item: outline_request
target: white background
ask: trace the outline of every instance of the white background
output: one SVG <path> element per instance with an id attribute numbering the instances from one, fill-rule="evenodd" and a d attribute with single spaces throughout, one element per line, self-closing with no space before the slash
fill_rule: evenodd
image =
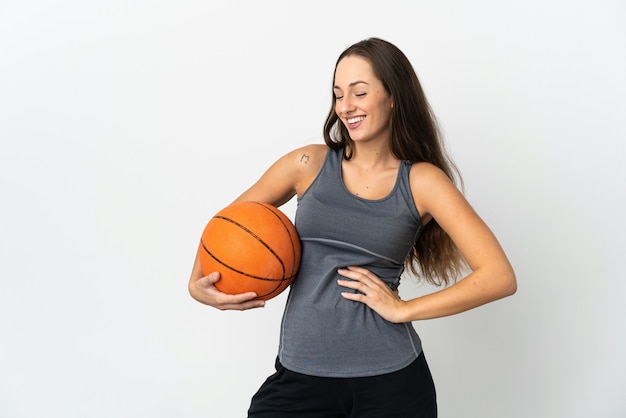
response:
<path id="1" fill-rule="evenodd" d="M 412 61 L 445 133 L 447 145 L 465 177 L 467 197 L 496 233 L 517 271 L 520 291 L 514 296 L 454 317 L 415 323 L 436 381 L 441 418 L 626 417 L 626 324 L 624 259 L 626 226 L 626 127 L 626 7 L 621 0 L 559 1 L 393 1 L 337 2 L 239 1 L 231 2 L 171 1 L 24 1 L 0 0 L 0 389 L 0 417 L 154 418 L 243 417 L 253 392 L 272 371 L 284 294 L 271 301 L 263 311 L 221 312 L 191 300 L 186 287 L 200 233 L 209 218 L 255 181 L 274 160 L 295 147 L 321 141 L 321 128 L 331 103 L 330 85 L 335 59 L 346 46 L 371 35 L 397 44 Z M 400 290 L 404 298 L 433 290 L 407 277 Z M 292 201 L 283 209 L 292 218 Z"/>

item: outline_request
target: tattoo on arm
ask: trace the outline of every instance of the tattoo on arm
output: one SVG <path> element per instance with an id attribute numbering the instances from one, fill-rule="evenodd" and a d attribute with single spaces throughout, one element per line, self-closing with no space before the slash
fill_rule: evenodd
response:
<path id="1" fill-rule="evenodd" d="M 303 164 L 308 164 L 309 160 L 309 155 L 303 154 L 301 157 L 300 162 L 305 163 Z"/>

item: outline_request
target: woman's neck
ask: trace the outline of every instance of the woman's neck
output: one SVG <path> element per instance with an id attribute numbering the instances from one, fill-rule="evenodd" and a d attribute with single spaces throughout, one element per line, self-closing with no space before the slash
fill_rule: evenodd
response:
<path id="1" fill-rule="evenodd" d="M 350 162 L 355 165 L 366 171 L 374 170 L 394 168 L 398 166 L 399 160 L 392 152 L 388 144 L 376 144 L 354 143 L 352 149 L 347 152 L 352 152 L 352 156 Z"/>

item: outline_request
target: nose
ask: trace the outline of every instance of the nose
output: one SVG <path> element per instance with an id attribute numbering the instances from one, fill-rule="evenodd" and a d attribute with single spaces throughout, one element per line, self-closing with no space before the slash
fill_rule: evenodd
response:
<path id="1" fill-rule="evenodd" d="M 353 102 L 350 98 L 349 95 L 346 95 L 341 98 L 341 100 L 337 101 L 336 108 L 336 112 L 340 115 L 346 115 L 350 113 L 355 110 L 355 106 Z"/>

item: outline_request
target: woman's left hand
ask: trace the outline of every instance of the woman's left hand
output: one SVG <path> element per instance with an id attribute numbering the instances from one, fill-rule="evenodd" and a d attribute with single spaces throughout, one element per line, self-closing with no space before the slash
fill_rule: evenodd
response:
<path id="1" fill-rule="evenodd" d="M 342 296 L 346 299 L 360 302 L 365 304 L 371 308 L 388 321 L 396 323 L 403 322 L 402 311 L 405 302 L 400 299 L 397 291 L 393 291 L 379 278 L 373 273 L 365 268 L 354 266 L 350 266 L 345 269 L 339 269 L 338 274 L 352 280 L 338 279 L 338 284 L 343 287 L 355 290 L 361 293 L 342 292 Z"/>

